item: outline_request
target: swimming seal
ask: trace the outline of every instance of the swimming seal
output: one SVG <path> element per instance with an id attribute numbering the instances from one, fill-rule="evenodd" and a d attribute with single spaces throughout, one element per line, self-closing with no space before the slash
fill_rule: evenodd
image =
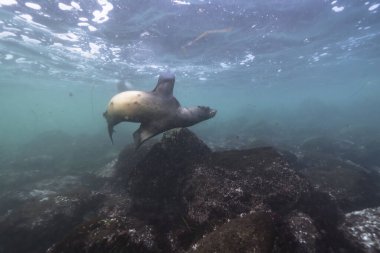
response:
<path id="1" fill-rule="evenodd" d="M 217 111 L 206 106 L 197 106 L 188 108 L 182 107 L 173 95 L 173 91 L 175 80 L 175 75 L 169 72 L 160 75 L 156 87 L 151 92 L 137 91 L 128 91 L 122 92 L 114 96 L 110 101 L 106 110 L 103 114 L 108 124 L 108 131 L 111 141 L 114 142 L 112 137 L 114 130 L 114 126 L 122 122 L 137 122 L 141 123 L 139 129 L 134 132 L 133 136 L 136 149 L 140 147 L 142 143 L 156 135 L 171 129 L 181 127 L 188 127 L 210 118 L 214 117 Z"/>

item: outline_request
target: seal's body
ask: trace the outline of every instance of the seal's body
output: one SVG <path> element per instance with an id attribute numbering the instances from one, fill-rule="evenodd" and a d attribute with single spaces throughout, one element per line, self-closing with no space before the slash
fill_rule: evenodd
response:
<path id="1" fill-rule="evenodd" d="M 124 121 L 131 122 L 141 122 L 140 128 L 133 134 L 136 147 L 137 148 L 145 141 L 158 134 L 177 127 L 187 127 L 216 116 L 216 110 L 203 106 L 199 106 L 188 108 L 181 107 L 180 104 L 173 95 L 173 90 L 175 79 L 174 75 L 170 73 L 160 75 L 157 85 L 154 90 L 150 92 L 136 91 L 125 91 L 114 96 L 108 104 L 107 111 L 103 114 L 107 121 L 109 135 L 112 141 L 113 127 L 119 123 Z"/>

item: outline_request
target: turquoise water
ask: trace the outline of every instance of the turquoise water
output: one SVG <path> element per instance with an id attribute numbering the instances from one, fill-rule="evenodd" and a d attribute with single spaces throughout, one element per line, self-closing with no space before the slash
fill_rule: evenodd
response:
<path id="1" fill-rule="evenodd" d="M 240 140 L 263 139 L 270 144 L 296 145 L 311 137 L 328 135 L 359 143 L 359 136 L 369 139 L 379 137 L 380 109 L 380 2 L 376 0 L 362 1 L 279 0 L 259 1 L 205 1 L 201 0 L 119 1 L 106 0 L 76 1 L 46 1 L 0 0 L 0 118 L 1 148 L 3 154 L 15 151 L 47 131 L 59 131 L 73 136 L 90 135 L 99 140 L 99 145 L 111 145 L 108 139 L 105 121 L 102 115 L 110 98 L 117 93 L 116 84 L 122 77 L 137 90 L 150 90 L 154 88 L 159 73 L 169 69 L 177 75 L 174 94 L 183 106 L 205 105 L 218 109 L 218 116 L 191 128 L 213 146 L 225 145 L 226 140 L 236 137 Z M 132 134 L 138 125 L 130 123 L 116 126 L 117 132 L 114 137 L 117 147 L 121 147 L 133 141 Z"/>

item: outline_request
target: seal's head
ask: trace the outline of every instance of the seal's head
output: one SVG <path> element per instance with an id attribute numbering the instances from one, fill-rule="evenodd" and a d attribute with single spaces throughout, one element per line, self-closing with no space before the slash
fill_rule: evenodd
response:
<path id="1" fill-rule="evenodd" d="M 185 107 L 180 108 L 181 127 L 186 127 L 191 126 L 200 122 L 203 121 L 207 120 L 214 117 L 216 115 L 217 111 L 217 110 L 211 108 L 206 106 L 195 106 L 197 107 L 183 108 Z"/>
<path id="2" fill-rule="evenodd" d="M 216 115 L 217 112 L 218 111 L 207 106 L 197 106 L 197 111 L 196 109 L 199 119 L 200 117 L 201 121 L 206 120 L 212 118 Z"/>

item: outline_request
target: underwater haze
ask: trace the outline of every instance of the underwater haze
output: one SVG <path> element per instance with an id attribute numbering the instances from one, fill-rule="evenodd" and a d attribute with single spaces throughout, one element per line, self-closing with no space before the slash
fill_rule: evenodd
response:
<path id="1" fill-rule="evenodd" d="M 307 252 L 372 253 L 380 250 L 380 0 L 0 0 L 0 253 L 131 252 Z M 208 118 L 190 127 L 168 131 L 149 140 L 136 149 L 133 134 L 139 127 L 139 123 L 123 122 L 116 125 L 112 144 L 105 116 L 112 126 L 121 117 L 112 111 L 126 94 L 146 94 L 132 92 L 119 95 L 110 109 L 106 107 L 123 83 L 128 90 L 153 91 L 162 72 L 175 74 L 174 95 L 181 105 L 194 109 L 174 111 L 190 117 L 180 119 L 186 123 Z M 154 116 L 164 114 L 178 104 L 170 96 Z M 149 125 L 149 130 L 176 123 L 178 118 L 167 118 Z M 146 130 L 136 137 L 136 144 L 150 133 Z M 151 96 L 167 92 L 161 85 Z M 122 119 L 136 117 L 122 114 Z M 172 75 L 164 75 L 167 82 Z"/>
<path id="2" fill-rule="evenodd" d="M 107 136 L 106 123 L 102 115 L 110 98 L 117 93 L 116 84 L 121 79 L 126 80 L 134 90 L 153 90 L 160 72 L 170 69 L 176 76 L 174 94 L 183 106 L 206 105 L 218 110 L 218 116 L 191 128 L 211 146 L 240 146 L 247 142 L 258 141 L 271 145 L 295 146 L 310 138 L 318 136 L 333 136 L 354 142 L 379 137 L 380 109 L 379 67 L 380 63 L 380 2 L 376 0 L 360 1 L 292 0 L 288 1 L 164 0 L 157 1 L 97 0 L 82 1 L 0 0 L 0 59 L 1 151 L 4 157 L 7 152 L 18 152 L 20 147 L 48 132 L 78 136 L 87 135 L 112 148 Z M 115 140 L 117 145 L 123 146 L 133 141 L 132 134 L 138 125 L 124 122 L 116 128 Z"/>

